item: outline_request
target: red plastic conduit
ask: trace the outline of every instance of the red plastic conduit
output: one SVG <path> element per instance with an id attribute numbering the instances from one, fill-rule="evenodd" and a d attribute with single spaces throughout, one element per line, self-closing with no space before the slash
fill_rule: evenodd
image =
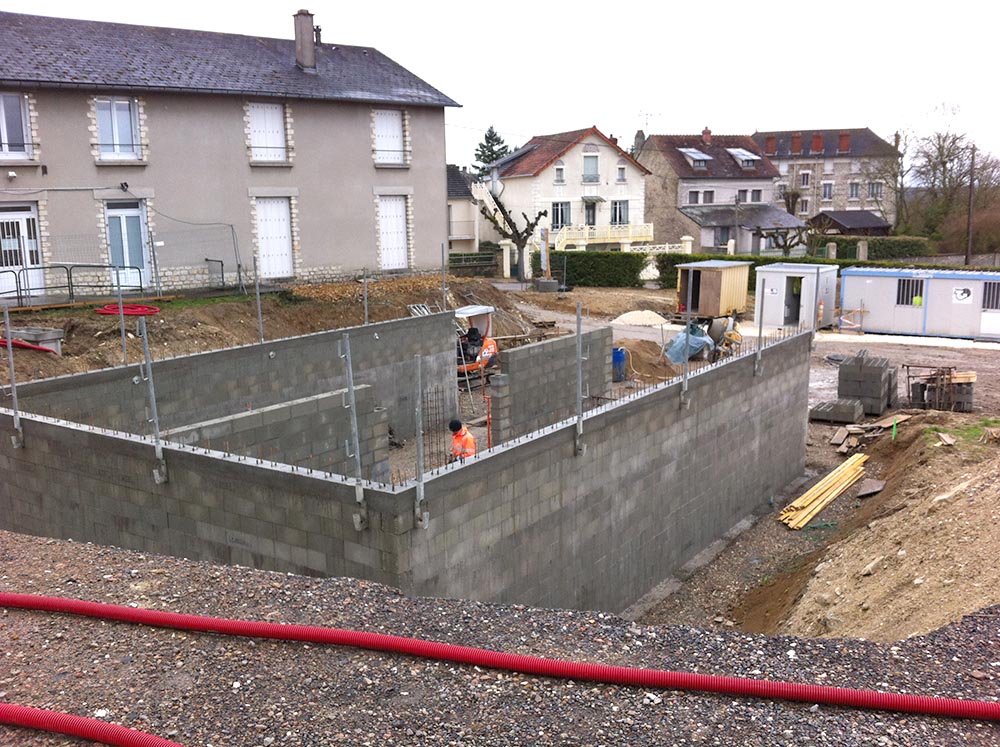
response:
<path id="1" fill-rule="evenodd" d="M 11 341 L 13 347 L 18 348 L 40 351 L 55 354 L 57 352 L 53 349 L 15 339 Z M 7 348 L 7 343 L 5 339 L 0 339 L 0 347 Z"/>
<path id="2" fill-rule="evenodd" d="M 177 743 L 149 734 L 118 725 L 83 717 L 0 702 L 0 723 L 73 736 L 118 747 L 183 747 Z"/>
<path id="3" fill-rule="evenodd" d="M 230 635 L 350 646 L 378 651 L 384 651 L 534 675 L 649 688 L 697 691 L 881 710 L 916 713 L 925 715 L 998 721 L 1000 717 L 1000 703 L 892 693 L 741 678 L 546 659 L 389 635 L 333 628 L 222 619 L 63 598 L 0 592 L 0 606 L 75 614 L 98 618 L 200 632 L 211 632 Z"/>
<path id="4" fill-rule="evenodd" d="M 94 309 L 95 313 L 103 315 L 113 315 L 118 316 L 120 313 L 126 316 L 140 316 L 153 315 L 159 313 L 160 307 L 138 304 L 123 304 L 120 312 L 118 303 L 113 303 Z"/>

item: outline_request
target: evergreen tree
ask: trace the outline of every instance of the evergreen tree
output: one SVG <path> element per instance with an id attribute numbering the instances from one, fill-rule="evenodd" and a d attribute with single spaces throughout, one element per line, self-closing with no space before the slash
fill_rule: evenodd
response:
<path id="1" fill-rule="evenodd" d="M 488 175 L 488 170 L 486 167 L 491 163 L 506 156 L 511 152 L 509 147 L 505 143 L 503 139 L 495 130 L 491 125 L 486 132 L 483 141 L 477 147 L 475 154 L 476 163 L 474 164 L 477 171 L 480 176 Z"/>

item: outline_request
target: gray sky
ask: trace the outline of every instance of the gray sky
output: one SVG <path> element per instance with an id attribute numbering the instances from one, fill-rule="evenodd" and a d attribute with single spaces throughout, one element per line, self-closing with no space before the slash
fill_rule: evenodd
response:
<path id="1" fill-rule="evenodd" d="M 302 4 L 314 13 L 325 42 L 375 47 L 464 106 L 446 111 L 448 162 L 469 165 L 487 127 L 493 124 L 509 145 L 520 145 L 532 136 L 595 126 L 627 147 L 639 127 L 649 134 L 695 134 L 707 125 L 717 134 L 751 134 L 754 130 L 869 127 L 889 142 L 897 129 L 920 135 L 944 129 L 968 133 L 981 149 L 1000 155 L 1000 98 L 995 93 L 994 32 L 1000 13 L 992 4 L 839 0 L 835 3 L 763 2 L 672 3 L 639 1 L 608 3 L 502 0 L 498 2 L 316 1 L 294 5 L 277 2 L 152 2 L 124 4 L 97 0 L 3 0 L 0 7 L 7 11 L 287 38 L 293 37 L 292 15 Z"/>

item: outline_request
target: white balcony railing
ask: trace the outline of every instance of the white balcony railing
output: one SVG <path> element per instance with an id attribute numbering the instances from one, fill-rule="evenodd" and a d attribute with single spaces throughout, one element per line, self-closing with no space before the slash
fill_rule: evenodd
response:
<path id="1" fill-rule="evenodd" d="M 617 244 L 643 242 L 649 242 L 653 240 L 653 225 L 645 223 L 632 224 L 592 226 L 586 225 L 564 226 L 553 236 L 556 251 L 562 250 L 567 245 L 581 244 Z"/>

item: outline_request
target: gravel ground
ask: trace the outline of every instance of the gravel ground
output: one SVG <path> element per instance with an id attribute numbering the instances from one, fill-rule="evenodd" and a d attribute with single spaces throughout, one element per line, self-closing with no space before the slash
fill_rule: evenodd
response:
<path id="1" fill-rule="evenodd" d="M 0 700 L 101 718 L 158 734 L 190 747 L 242 747 L 300 745 L 631 745 L 1000 745 L 1000 725 L 679 692 L 661 692 L 532 677 L 346 648 L 228 638 L 8 609 L 0 617 Z M 838 639 L 810 640 L 680 626 L 639 626 L 614 615 L 402 596 L 390 588 L 350 579 L 317 579 L 219 566 L 116 549 L 0 532 L 0 589 L 245 619 L 337 626 L 558 658 L 943 696 L 997 700 L 1000 607 L 986 610 L 929 635 L 888 646 Z M 0 745 L 77 746 L 85 742 L 0 726 Z"/>

